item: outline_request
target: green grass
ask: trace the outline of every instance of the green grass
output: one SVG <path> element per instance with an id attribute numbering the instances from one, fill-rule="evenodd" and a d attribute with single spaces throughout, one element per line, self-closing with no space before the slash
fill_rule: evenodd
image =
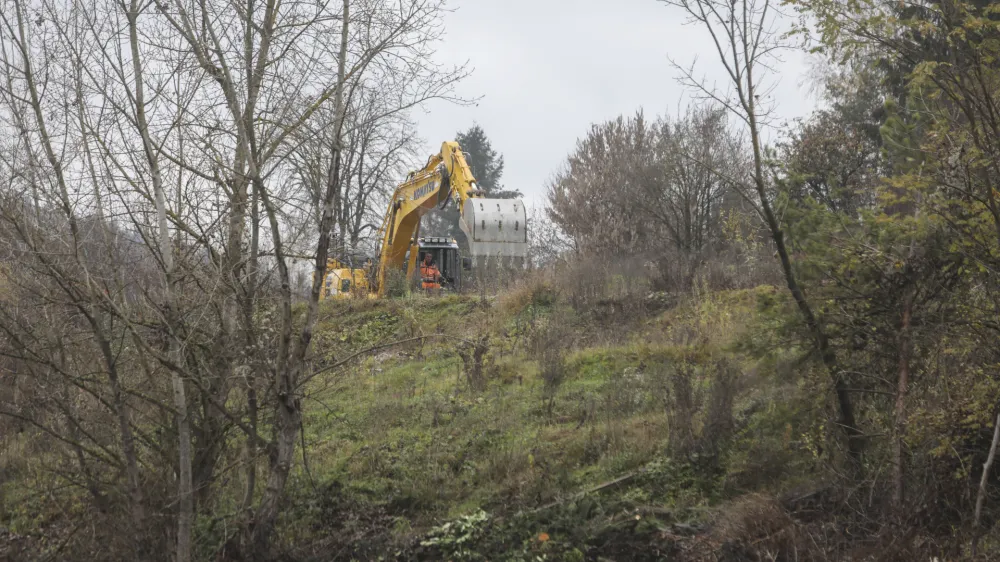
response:
<path id="1" fill-rule="evenodd" d="M 490 333 L 492 369 L 487 389 L 476 392 L 467 387 L 454 339 L 435 339 L 390 349 L 366 358 L 342 372 L 333 372 L 311 383 L 305 422 L 307 451 L 312 479 L 324 486 L 336 483 L 337 496 L 356 508 L 387 514 L 385 533 L 402 543 L 439 523 L 482 510 L 492 514 L 513 514 L 557 501 L 633 471 L 648 470 L 650 475 L 600 494 L 608 501 L 671 507 L 703 506 L 719 500 L 727 482 L 686 467 L 686 460 L 670 460 L 667 451 L 670 432 L 665 389 L 678 364 L 695 364 L 696 392 L 708 392 L 717 359 L 724 356 L 747 371 L 763 361 L 740 352 L 738 344 L 756 322 L 758 296 L 770 293 L 768 289 L 690 298 L 662 314 L 629 322 L 633 329 L 623 336 L 585 339 L 565 356 L 565 378 L 557 390 L 551 410 L 545 405 L 538 363 L 529 355 L 532 333 L 548 318 L 571 324 L 587 321 L 549 294 L 511 299 L 487 309 L 475 298 L 454 296 L 441 299 L 415 297 L 357 305 L 340 303 L 327 304 L 317 335 L 317 355 L 332 360 L 358 349 L 420 335 L 441 333 L 470 340 L 478 334 Z M 740 444 L 763 432 L 781 434 L 798 413 L 772 409 L 751 415 L 750 432 L 736 437 Z M 733 472 L 742 476 L 756 460 L 753 449 L 731 455 Z M 738 398 L 737 409 L 777 397 L 754 392 Z M 301 466 L 296 479 L 300 493 L 309 493 Z M 322 530 L 322 520 L 312 524 Z"/>
<path id="2" fill-rule="evenodd" d="M 643 309 L 642 300 L 631 297 L 620 318 L 579 310 L 556 287 L 529 285 L 483 304 L 477 296 L 424 297 L 323 303 L 316 328 L 312 360 L 316 369 L 335 364 L 366 350 L 379 347 L 309 381 L 304 397 L 303 447 L 297 453 L 278 536 L 306 559 L 327 548 L 362 559 L 415 551 L 431 531 L 451 521 L 470 521 L 473 550 L 511 552 L 511 559 L 573 560 L 596 544 L 630 544 L 640 551 L 656 540 L 663 519 L 701 517 L 702 510 L 744 492 L 776 488 L 807 473 L 814 458 L 808 444 L 821 437 L 822 387 L 776 330 L 783 298 L 771 288 L 686 296 L 667 309 Z M 741 373 L 733 408 L 736 429 L 715 459 L 679 453 L 672 449 L 674 384 L 677 376 L 690 376 L 696 407 L 691 418 L 694 435 L 702 440 L 714 380 L 725 365 Z M 72 487 L 45 498 L 33 491 L 52 488 L 54 474 L 39 467 L 45 456 L 37 454 L 0 488 L 4 504 L 14 506 L 0 522 L 16 532 L 43 527 L 38 517 L 59 517 L 83 506 Z M 238 512 L 241 489 L 233 484 L 216 496 L 197 523 L 198 543 L 206 555 L 227 537 L 226 516 Z M 485 388 L 473 390 L 466 380 L 459 345 L 489 335 Z M 561 378 L 550 402 L 544 374 L 553 372 L 545 346 L 561 348 Z M 639 508 L 671 512 L 636 521 L 622 516 Z M 438 545 L 425 559 L 463 557 Z M 579 494 L 628 474 L 634 477 L 594 493 Z M 228 449 L 237 453 L 245 443 L 235 431 Z M 269 432 L 267 414 L 261 420 L 262 432 Z M 551 541 L 537 541 L 540 531 L 550 535 Z M 235 471 L 220 476 L 241 478 Z"/>

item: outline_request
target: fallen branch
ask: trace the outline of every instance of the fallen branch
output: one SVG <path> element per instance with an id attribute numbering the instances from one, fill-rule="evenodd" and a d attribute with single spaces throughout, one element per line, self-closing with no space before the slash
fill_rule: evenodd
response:
<path id="1" fill-rule="evenodd" d="M 643 469 L 625 475 L 580 492 L 573 495 L 536 508 L 529 512 L 536 512 L 552 508 L 568 501 L 578 499 L 590 494 L 616 485 L 629 480 L 647 471 Z"/>
<path id="2" fill-rule="evenodd" d="M 324 367 L 313 372 L 309 375 L 303 378 L 299 385 L 302 386 L 306 384 L 313 378 L 323 373 L 337 369 L 351 362 L 360 357 L 383 349 L 417 341 L 422 341 L 429 338 L 451 339 L 462 342 L 469 343 L 473 343 L 462 338 L 445 334 L 429 334 L 376 345 L 357 352 L 344 359 Z"/>

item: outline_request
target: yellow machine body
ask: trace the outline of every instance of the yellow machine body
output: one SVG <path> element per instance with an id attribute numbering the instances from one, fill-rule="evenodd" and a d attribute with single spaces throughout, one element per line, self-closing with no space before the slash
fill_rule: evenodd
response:
<path id="1" fill-rule="evenodd" d="M 379 255 L 371 270 L 367 272 L 362 268 L 329 267 L 323 293 L 333 282 L 338 284 L 326 298 L 340 298 L 358 296 L 363 287 L 372 296 L 385 296 L 388 276 L 392 270 L 404 271 L 409 280 L 419 272 L 418 260 L 424 252 L 440 251 L 440 245 L 421 239 L 419 233 L 421 218 L 432 209 L 454 200 L 460 212 L 460 228 L 466 233 L 472 256 L 521 257 L 527 255 L 527 228 L 525 207 L 520 199 L 493 199 L 485 198 L 458 143 L 447 140 L 438 153 L 431 156 L 424 168 L 409 173 L 407 178 L 394 192 L 379 232 L 381 242 Z M 350 279 L 351 291 L 343 291 L 345 279 Z M 365 280 L 361 280 L 358 272 L 364 272 Z"/>

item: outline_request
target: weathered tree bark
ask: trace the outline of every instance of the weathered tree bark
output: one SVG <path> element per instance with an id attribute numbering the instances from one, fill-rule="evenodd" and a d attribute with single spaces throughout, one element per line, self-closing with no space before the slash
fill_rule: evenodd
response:
<path id="1" fill-rule="evenodd" d="M 894 412 L 895 437 L 893 451 L 893 503 L 897 509 L 902 509 L 905 499 L 905 479 L 904 438 L 907 424 L 906 417 L 906 398 L 908 390 L 910 374 L 910 363 L 912 348 L 911 327 L 915 288 L 909 285 L 904 291 L 900 328 L 898 338 L 899 355 L 897 388 Z"/>
<path id="2" fill-rule="evenodd" d="M 176 373 L 172 373 L 172 383 L 174 399 L 174 406 L 177 411 L 177 419 L 179 447 L 178 452 L 179 473 L 178 486 L 179 502 L 177 522 L 177 550 L 176 561 L 181 562 L 187 562 L 191 560 L 192 532 L 194 509 L 191 460 L 191 435 L 189 413 L 183 379 Z"/>
<path id="3" fill-rule="evenodd" d="M 975 530 L 975 537 L 972 544 L 972 550 L 974 556 L 975 554 L 979 536 L 981 535 L 980 525 L 982 509 L 985 501 L 987 484 L 998 446 L 1000 443 L 1000 414 L 998 414 L 996 421 L 990 450 L 987 458 L 984 464 L 978 490 L 975 508 L 973 525 Z"/>

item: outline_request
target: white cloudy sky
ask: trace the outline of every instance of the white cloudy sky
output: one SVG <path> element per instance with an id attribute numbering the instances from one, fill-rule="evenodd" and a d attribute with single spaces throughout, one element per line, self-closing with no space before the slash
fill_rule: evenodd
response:
<path id="1" fill-rule="evenodd" d="M 477 106 L 463 107 L 437 101 L 415 115 L 428 153 L 477 121 L 505 159 L 504 185 L 522 190 L 529 205 L 542 203 L 546 183 L 591 124 L 644 108 L 647 116 L 676 113 L 691 97 L 676 81 L 668 56 L 686 64 L 698 57 L 698 72 L 723 83 L 709 39 L 702 28 L 687 24 L 679 10 L 654 0 L 449 0 L 454 11 L 445 16 L 446 36 L 437 56 L 442 63 L 469 63 L 473 74 L 458 86 L 458 93 L 467 97 L 484 96 Z M 778 117 L 788 119 L 807 114 L 814 104 L 804 83 L 808 63 L 805 54 L 787 51 L 779 65 L 780 82 L 773 95 Z"/>

